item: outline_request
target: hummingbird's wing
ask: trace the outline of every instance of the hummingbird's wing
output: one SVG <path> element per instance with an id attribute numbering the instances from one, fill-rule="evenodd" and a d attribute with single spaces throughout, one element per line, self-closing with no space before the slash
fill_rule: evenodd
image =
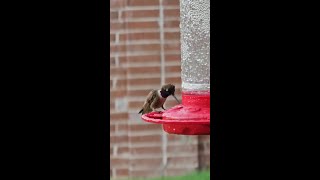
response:
<path id="1" fill-rule="evenodd" d="M 157 96 L 157 90 L 152 90 L 148 95 L 145 103 L 148 103 L 149 105 L 154 101 Z"/>
<path id="2" fill-rule="evenodd" d="M 150 91 L 150 92 L 147 97 L 142 108 L 139 113 L 145 114 L 146 113 L 152 112 L 152 110 L 153 110 L 151 106 L 152 102 L 154 102 L 154 101 L 157 96 L 157 90 L 154 90 Z"/>

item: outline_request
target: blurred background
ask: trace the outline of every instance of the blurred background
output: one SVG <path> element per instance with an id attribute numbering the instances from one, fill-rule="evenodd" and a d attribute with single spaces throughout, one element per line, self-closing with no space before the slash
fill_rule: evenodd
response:
<path id="1" fill-rule="evenodd" d="M 112 179 L 139 177 L 157 177 L 183 175 L 195 171 L 208 169 L 210 166 L 210 136 L 188 136 L 168 134 L 163 131 L 161 125 L 147 123 L 141 120 L 141 115 L 138 114 L 148 93 L 153 89 L 159 89 L 163 84 L 170 83 L 176 85 L 176 95 L 181 102 L 181 74 L 180 59 L 179 0 L 110 0 L 110 7 L 110 118 L 110 174 Z M 178 104 L 173 97 L 168 97 L 164 108 L 169 108 Z"/>

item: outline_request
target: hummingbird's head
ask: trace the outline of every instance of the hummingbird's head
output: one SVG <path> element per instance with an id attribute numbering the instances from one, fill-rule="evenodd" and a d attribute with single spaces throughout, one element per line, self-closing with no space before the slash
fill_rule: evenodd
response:
<path id="1" fill-rule="evenodd" d="M 171 84 L 165 84 L 167 85 L 163 85 L 161 88 L 160 92 L 162 97 L 165 98 L 166 98 L 171 95 L 176 99 L 178 103 L 180 103 L 177 98 L 176 98 L 174 94 L 175 92 L 175 86 Z"/>

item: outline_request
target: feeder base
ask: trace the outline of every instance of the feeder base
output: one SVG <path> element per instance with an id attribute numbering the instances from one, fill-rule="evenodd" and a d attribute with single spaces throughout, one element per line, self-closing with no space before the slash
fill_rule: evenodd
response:
<path id="1" fill-rule="evenodd" d="M 168 133 L 172 134 L 195 135 L 210 135 L 210 95 L 208 92 L 207 94 L 183 93 L 183 103 L 175 106 L 169 109 L 162 112 L 153 112 L 143 115 L 142 119 L 147 122 L 162 124 L 163 126 L 163 130 Z"/>
<path id="2" fill-rule="evenodd" d="M 210 135 L 210 125 L 191 125 L 193 126 L 187 125 L 181 125 L 173 124 L 175 125 L 168 124 L 164 124 L 163 126 L 163 130 L 168 133 L 172 134 L 189 135 Z"/>

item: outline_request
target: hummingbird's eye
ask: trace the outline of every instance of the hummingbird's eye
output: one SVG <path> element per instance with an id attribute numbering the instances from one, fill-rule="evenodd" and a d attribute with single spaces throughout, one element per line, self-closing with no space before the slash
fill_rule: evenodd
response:
<path id="1" fill-rule="evenodd" d="M 165 90 L 168 91 L 168 89 Z"/>

